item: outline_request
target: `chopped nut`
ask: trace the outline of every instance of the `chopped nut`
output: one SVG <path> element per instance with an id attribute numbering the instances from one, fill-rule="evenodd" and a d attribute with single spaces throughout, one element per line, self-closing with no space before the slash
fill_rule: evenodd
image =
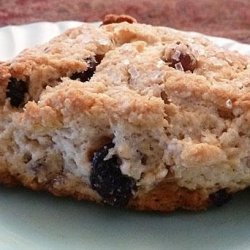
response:
<path id="1" fill-rule="evenodd" d="M 197 66 L 197 61 L 193 53 L 188 45 L 180 44 L 182 43 L 177 43 L 175 47 L 176 48 L 166 49 L 166 50 L 163 57 L 163 60 L 169 64 L 169 66 L 174 68 L 178 70 L 185 71 L 189 71 L 193 72 Z"/>
<path id="2" fill-rule="evenodd" d="M 137 23 L 137 20 L 134 18 L 128 15 L 121 15 L 109 14 L 105 16 L 103 20 L 102 25 L 105 25 L 115 23 L 127 22 L 130 23 Z"/>

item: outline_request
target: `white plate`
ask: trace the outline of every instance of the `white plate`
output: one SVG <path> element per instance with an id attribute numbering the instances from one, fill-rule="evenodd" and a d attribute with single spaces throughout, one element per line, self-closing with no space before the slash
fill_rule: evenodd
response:
<path id="1" fill-rule="evenodd" d="M 141 213 L 99 206 L 82 201 L 81 202 L 63 198 L 57 198 L 47 194 L 34 192 L 21 189 L 8 189 L 0 187 L 0 250 L 76 250 L 83 249 L 120 250 L 127 249 L 158 250 L 162 249 L 175 250 L 206 250 L 210 249 L 223 250 L 250 250 L 250 192 L 246 191 L 238 195 L 228 204 L 220 208 L 212 209 L 205 212 L 194 213 L 190 212 L 177 212 L 169 214 Z M 24 48 L 47 40 L 69 27 L 77 26 L 79 22 L 62 22 L 58 23 L 39 23 L 22 26 L 7 27 L 0 29 L 0 60 L 11 58 Z M 220 45 L 229 47 L 233 49 L 238 49 L 243 53 L 250 53 L 250 46 L 237 43 L 227 39 L 210 38 Z"/>
<path id="2" fill-rule="evenodd" d="M 82 22 L 72 21 L 65 21 L 61 22 L 54 23 L 48 22 L 42 22 L 29 24 L 25 25 L 15 26 L 7 26 L 0 29 L 0 61 L 11 59 L 24 49 L 39 44 L 49 41 L 50 39 L 66 30 L 66 29 L 79 26 Z M 211 40 L 218 45 L 226 48 L 231 50 L 235 50 L 240 52 L 244 54 L 250 54 L 250 45 L 239 43 L 229 39 L 224 38 L 207 36 L 207 38 Z M 194 35 L 200 34 L 195 32 L 188 32 Z M 94 24 L 99 25 L 99 22 Z"/>

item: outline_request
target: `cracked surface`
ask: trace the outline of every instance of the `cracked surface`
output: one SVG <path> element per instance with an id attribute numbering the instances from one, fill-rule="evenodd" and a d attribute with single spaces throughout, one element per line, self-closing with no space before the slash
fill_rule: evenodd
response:
<path id="1" fill-rule="evenodd" d="M 205 208 L 212 204 L 212 197 L 219 192 L 233 193 L 248 187 L 250 180 L 250 59 L 235 52 L 230 52 L 216 47 L 201 36 L 194 38 L 185 33 L 166 28 L 134 23 L 124 23 L 105 25 L 97 28 L 89 24 L 68 31 L 44 45 L 24 51 L 12 61 L 0 64 L 0 100 L 1 104 L 0 143 L 0 181 L 6 184 L 20 183 L 30 188 L 47 190 L 57 195 L 69 195 L 81 199 L 86 199 L 101 202 L 103 198 L 91 188 L 89 177 L 92 167 L 90 158 L 96 151 L 111 140 L 115 147 L 109 151 L 108 158 L 117 155 L 121 161 L 120 169 L 123 174 L 136 180 L 137 190 L 127 206 L 141 210 L 169 211 L 179 208 L 196 210 Z M 9 80 L 14 78 L 28 85 L 28 91 L 25 96 L 24 108 L 12 107 L 9 97 L 6 93 Z M 91 62 L 97 56 L 103 59 L 96 60 L 95 71 L 90 70 Z M 71 78 L 75 73 L 78 77 Z"/>

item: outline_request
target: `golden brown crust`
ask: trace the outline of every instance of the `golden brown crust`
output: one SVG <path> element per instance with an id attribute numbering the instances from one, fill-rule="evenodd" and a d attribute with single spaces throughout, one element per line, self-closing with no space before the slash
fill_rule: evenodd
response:
<path id="1" fill-rule="evenodd" d="M 0 182 L 1 184 L 6 186 L 9 187 L 13 187 L 19 185 L 18 181 L 8 172 L 6 171 L 2 171 L 4 172 L 0 172 Z"/>
<path id="2" fill-rule="evenodd" d="M 211 203 L 209 199 L 208 194 L 204 191 L 199 190 L 195 190 L 191 191 L 185 188 L 182 188 L 175 184 L 166 182 L 162 181 L 164 182 L 158 184 L 153 190 L 140 194 L 139 192 L 138 196 L 129 203 L 129 207 L 133 208 L 137 210 L 150 211 L 169 212 L 173 211 L 177 209 L 198 210 L 203 210 L 208 208 Z"/>
<path id="3" fill-rule="evenodd" d="M 194 210 L 192 211 L 204 210 L 211 206 L 212 204 L 208 194 L 204 191 L 200 190 L 195 190 L 191 191 L 185 188 L 181 188 L 176 184 L 162 181 L 164 182 L 157 184 L 152 190 L 146 192 L 144 191 L 139 191 L 136 196 L 129 203 L 127 207 L 133 209 L 143 211 L 147 211 L 170 212 L 179 209 Z M 75 188 L 70 187 L 66 188 L 65 182 L 63 189 L 58 188 L 52 181 L 46 184 L 39 184 L 35 179 L 26 183 L 22 181 L 23 185 L 36 191 L 48 191 L 56 196 L 63 197 L 72 197 L 78 200 L 82 200 L 93 201 L 101 204 L 101 198 L 90 190 L 92 189 L 86 185 L 83 190 L 77 190 L 77 181 L 71 182 L 71 186 L 75 183 Z M 9 187 L 12 187 L 18 185 L 17 180 L 6 175 L 5 178 L 1 175 L 1 183 Z"/>

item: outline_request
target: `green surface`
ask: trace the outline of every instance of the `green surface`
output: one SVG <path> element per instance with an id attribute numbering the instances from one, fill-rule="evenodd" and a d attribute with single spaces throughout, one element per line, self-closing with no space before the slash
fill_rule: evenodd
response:
<path id="1" fill-rule="evenodd" d="M 70 199 L 53 197 L 48 194 L 29 191 L 22 189 L 8 189 L 0 187 L 0 250 L 58 249 L 62 250 L 87 249 L 93 250 L 98 249 L 156 249 L 226 249 L 250 249 L 250 191 L 238 195 L 228 204 L 223 207 L 197 213 L 187 212 L 177 212 L 169 214 L 141 213 L 100 206 L 82 201 L 74 201 Z"/>

